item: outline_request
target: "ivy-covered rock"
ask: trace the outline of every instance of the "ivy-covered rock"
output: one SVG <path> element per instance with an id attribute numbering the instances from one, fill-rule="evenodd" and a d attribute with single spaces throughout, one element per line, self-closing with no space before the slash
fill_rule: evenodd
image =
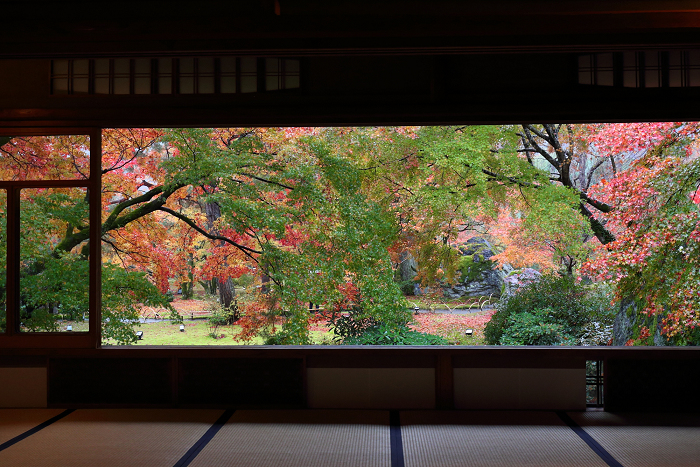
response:
<path id="1" fill-rule="evenodd" d="M 458 267 L 460 274 L 459 282 L 445 289 L 444 294 L 450 298 L 472 297 L 493 295 L 495 297 L 500 297 L 503 286 L 503 272 L 495 268 L 496 264 L 490 259 L 494 254 L 492 246 L 485 238 L 473 237 L 467 241 L 465 245 L 460 246 L 459 250 L 462 255 Z"/>

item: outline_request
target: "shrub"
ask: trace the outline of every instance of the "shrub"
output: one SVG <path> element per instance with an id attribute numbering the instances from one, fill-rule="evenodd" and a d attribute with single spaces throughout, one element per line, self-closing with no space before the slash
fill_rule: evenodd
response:
<path id="1" fill-rule="evenodd" d="M 402 281 L 398 282 L 398 284 L 402 294 L 405 296 L 410 296 L 414 295 L 414 287 L 415 281 L 411 280 L 405 280 L 407 281 Z"/>
<path id="2" fill-rule="evenodd" d="M 485 328 L 485 337 L 488 345 L 511 345 L 504 342 L 513 342 L 517 340 L 510 327 L 515 326 L 522 334 L 526 328 L 536 322 L 542 325 L 557 325 L 548 327 L 538 338 L 533 331 L 520 341 L 521 345 L 532 345 L 525 343 L 528 339 L 542 340 L 553 339 L 551 335 L 558 335 L 559 342 L 571 345 L 580 344 L 598 344 L 605 343 L 605 333 L 591 337 L 591 328 L 610 329 L 615 315 L 615 309 L 610 303 L 609 290 L 603 287 L 594 287 L 590 289 L 576 282 L 575 278 L 568 276 L 548 275 L 542 277 L 539 281 L 526 285 L 515 291 L 513 295 L 504 297 L 497 305 L 497 310 Z M 531 316 L 515 316 L 520 314 L 527 314 Z M 502 342 L 503 335 L 507 338 Z"/>
<path id="3" fill-rule="evenodd" d="M 232 279 L 232 284 L 237 287 L 240 287 L 245 288 L 251 286 L 255 281 L 255 277 L 251 274 L 244 274 L 240 276 L 240 277 Z"/>
<path id="4" fill-rule="evenodd" d="M 373 318 L 364 315 L 363 311 L 360 307 L 354 306 L 347 313 L 341 314 L 333 314 L 329 319 L 330 328 L 335 335 L 334 340 L 341 343 L 344 339 L 351 337 L 357 337 L 365 333 L 371 329 L 379 326 L 379 322 Z"/>
<path id="5" fill-rule="evenodd" d="M 174 296 L 173 292 L 171 290 L 167 290 L 167 291 L 164 295 L 167 302 L 173 302 L 175 297 Z"/>
<path id="6" fill-rule="evenodd" d="M 346 337 L 341 343 L 348 345 L 448 345 L 449 341 L 443 337 L 411 330 L 406 326 L 400 327 L 380 325 L 368 329 L 360 335 Z"/>
<path id="7" fill-rule="evenodd" d="M 504 330 L 499 343 L 501 345 L 554 345 L 570 343 L 574 338 L 562 331 L 565 327 L 561 324 L 549 322 L 553 313 L 553 309 L 547 308 L 535 310 L 531 312 L 516 313 L 509 316 L 507 326 Z"/>

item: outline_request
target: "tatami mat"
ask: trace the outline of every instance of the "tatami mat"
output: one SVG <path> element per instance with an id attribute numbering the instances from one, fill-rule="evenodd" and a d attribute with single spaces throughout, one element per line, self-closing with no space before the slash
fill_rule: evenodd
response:
<path id="1" fill-rule="evenodd" d="M 489 467 L 520 466 L 545 467 L 606 467 L 606 463 L 552 412 L 534 412 L 430 411 L 422 412 L 401 412 L 401 420 L 405 466 L 456 467 L 470 466 Z"/>
<path id="2" fill-rule="evenodd" d="M 151 467 L 163 466 L 172 467 L 211 426 L 221 414 L 222 410 L 115 409 L 80 409 L 35 434 L 0 452 L 0 466 L 55 467 L 59 466 L 86 467 L 146 466 Z"/>
<path id="3" fill-rule="evenodd" d="M 194 460 L 190 465 L 194 467 L 223 466 L 268 467 L 311 467 L 322 466 L 341 467 L 348 466 L 389 467 L 391 460 L 390 444 L 389 411 L 300 410 L 256 411 L 241 410 L 236 412 L 228 422 Z"/>
<path id="4" fill-rule="evenodd" d="M 64 411 L 61 409 L 0 409 L 0 445 L 34 428 Z"/>
<path id="5" fill-rule="evenodd" d="M 581 412 L 579 413 L 568 413 L 570 417 L 617 460 L 626 467 L 700 467 L 700 414 L 617 414 L 602 412 Z"/>

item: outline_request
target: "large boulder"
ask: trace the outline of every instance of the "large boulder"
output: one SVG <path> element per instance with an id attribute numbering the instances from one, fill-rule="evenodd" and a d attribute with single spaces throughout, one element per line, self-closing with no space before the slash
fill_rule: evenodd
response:
<path id="1" fill-rule="evenodd" d="M 503 271 L 494 268 L 495 264 L 490 259 L 494 256 L 493 247 L 485 238 L 474 237 L 458 248 L 462 256 L 461 266 L 462 274 L 460 282 L 444 289 L 445 296 L 452 298 L 488 296 L 500 297 L 503 286 Z"/>
<path id="2" fill-rule="evenodd" d="M 504 294 L 502 295 L 508 296 L 512 295 L 519 288 L 539 280 L 541 276 L 541 273 L 534 269 L 530 268 L 525 268 L 521 270 L 513 270 L 512 267 L 510 272 L 506 274 L 503 280 L 504 284 Z"/>
<path id="3" fill-rule="evenodd" d="M 494 255 L 492 246 L 486 239 L 479 237 L 472 237 L 465 242 L 465 244 L 460 247 L 460 252 L 465 256 L 472 256 L 474 262 L 487 261 Z"/>
<path id="4" fill-rule="evenodd" d="M 417 264 L 415 259 L 408 250 L 403 250 L 399 255 L 399 263 L 398 268 L 401 280 L 402 281 L 409 281 L 414 279 L 417 274 Z"/>

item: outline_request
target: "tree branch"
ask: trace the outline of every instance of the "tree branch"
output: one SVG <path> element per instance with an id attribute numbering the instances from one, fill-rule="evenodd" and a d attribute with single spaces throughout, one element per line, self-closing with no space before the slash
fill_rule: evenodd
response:
<path id="1" fill-rule="evenodd" d="M 257 262 L 257 259 L 252 256 L 252 254 L 262 254 L 262 251 L 255 250 L 235 242 L 226 237 L 218 235 L 211 234 L 199 226 L 193 221 L 187 217 L 171 209 L 161 206 L 158 210 L 165 212 L 183 221 L 198 232 L 211 240 L 223 241 L 239 249 L 251 259 Z"/>

